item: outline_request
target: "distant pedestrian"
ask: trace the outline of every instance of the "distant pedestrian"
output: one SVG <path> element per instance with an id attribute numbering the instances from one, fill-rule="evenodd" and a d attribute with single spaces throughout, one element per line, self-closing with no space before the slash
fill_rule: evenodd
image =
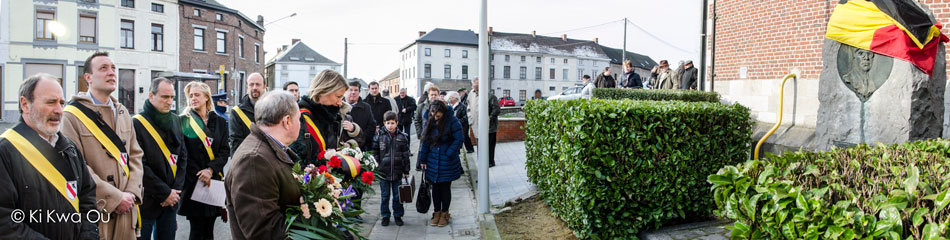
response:
<path id="1" fill-rule="evenodd" d="M 595 81 L 595 87 L 598 88 L 617 88 L 615 79 L 611 76 L 611 73 L 609 67 L 605 67 L 603 72 L 599 75 L 598 76 Z"/>
<path id="2" fill-rule="evenodd" d="M 501 111 L 497 97 L 491 92 L 489 92 L 488 99 L 489 106 L 488 106 L 490 122 L 489 123 L 488 139 L 489 144 L 488 149 L 489 167 L 495 166 L 495 159 L 494 159 L 498 128 L 498 117 Z M 474 98 L 470 99 L 469 104 L 467 104 L 469 120 L 471 118 L 470 124 L 474 133 L 476 138 L 478 137 L 478 118 L 479 117 L 477 96 L 481 93 L 478 92 L 479 80 L 480 79 L 476 78 L 473 81 L 473 91 L 475 94 Z"/>
<path id="3" fill-rule="evenodd" d="M 417 140 L 422 138 L 423 127 L 427 119 L 424 119 L 423 116 L 424 112 L 428 110 L 428 107 L 431 103 L 439 100 L 439 96 L 440 90 L 435 84 L 430 83 L 426 85 L 426 89 L 427 97 L 425 101 L 420 104 L 416 111 L 414 118 L 414 122 L 416 130 Z"/>
<path id="4" fill-rule="evenodd" d="M 226 121 L 228 120 L 228 106 L 229 108 L 228 102 L 227 93 L 223 92 L 220 92 L 220 93 L 212 95 L 211 97 L 214 103 L 214 112 L 220 116 Z"/>
<path id="5" fill-rule="evenodd" d="M 352 123 L 355 123 L 364 133 L 358 137 L 357 141 L 359 144 L 360 149 L 368 149 L 373 138 L 377 125 L 374 118 L 371 105 L 359 97 L 360 95 L 360 84 L 356 81 L 351 81 L 348 86 L 345 96 L 345 102 L 353 108 L 348 110 L 349 115 L 352 117 Z M 338 146 L 328 146 L 328 148 L 335 148 Z M 345 117 L 345 113 L 341 112 Z M 313 117 L 317 119 L 321 117 Z M 388 103 L 386 105 L 388 108 Z"/>
<path id="6" fill-rule="evenodd" d="M 428 119 L 420 145 L 417 163 L 425 170 L 425 180 L 433 183 L 432 198 L 434 209 L 431 225 L 436 226 L 446 226 L 452 218 L 448 211 L 451 203 L 451 182 L 461 177 L 462 169 L 459 154 L 463 142 L 462 127 L 459 121 L 454 115 L 451 108 L 441 101 L 433 101 L 427 115 Z"/>
<path id="7" fill-rule="evenodd" d="M 595 88 L 594 84 L 591 80 L 591 77 L 588 75 L 584 75 L 582 78 L 583 89 L 582 87 L 581 92 L 581 96 L 587 99 L 590 99 L 592 95 L 592 89 Z"/>
<path id="8" fill-rule="evenodd" d="M 654 67 L 654 71 L 656 75 L 656 85 L 657 89 L 673 89 L 673 73 L 669 66 L 668 62 L 665 60 L 661 60 L 658 66 Z"/>
<path id="9" fill-rule="evenodd" d="M 469 135 L 469 131 L 470 126 L 469 121 L 467 114 L 467 103 L 461 101 L 458 92 L 448 92 L 446 97 L 449 105 L 451 106 L 457 119 L 459 119 L 463 129 L 463 144 L 466 148 L 466 153 L 474 153 L 474 148 L 469 141 L 470 141 Z"/>
<path id="10" fill-rule="evenodd" d="M 532 100 L 543 100 L 546 98 L 542 97 L 542 93 L 540 89 L 537 89 L 534 93 L 534 97 L 533 95 Z"/>
<path id="11" fill-rule="evenodd" d="M 681 82 L 682 80 L 681 76 L 682 76 L 684 68 L 685 62 L 686 61 L 679 61 L 678 66 L 676 69 L 672 71 L 673 89 L 680 89 L 682 84 Z"/>
<path id="12" fill-rule="evenodd" d="M 395 217 L 395 223 L 398 227 L 403 225 L 402 217 L 404 214 L 404 208 L 400 200 L 398 187 L 401 183 L 401 180 L 407 177 L 410 170 L 410 142 L 408 134 L 403 133 L 398 131 L 397 127 L 398 123 L 397 118 L 397 114 L 393 111 L 387 111 L 384 115 L 384 128 L 377 132 L 374 140 L 372 149 L 375 157 L 379 162 L 379 166 L 376 171 L 383 177 L 380 183 L 381 196 L 380 211 L 382 219 L 381 226 L 388 226 L 390 214 Z M 390 197 L 392 197 L 392 213 L 389 207 Z"/>
<path id="13" fill-rule="evenodd" d="M 683 74 L 681 76 L 681 89 L 696 90 L 697 88 L 697 81 L 698 83 L 697 77 L 698 71 L 693 65 L 692 60 L 687 60 L 684 66 Z"/>
<path id="14" fill-rule="evenodd" d="M 390 91 L 387 89 L 385 89 L 381 91 L 383 97 L 389 100 L 391 109 L 391 111 L 395 111 L 394 112 L 398 111 L 398 105 L 393 97 L 390 96 Z"/>
<path id="15" fill-rule="evenodd" d="M 298 83 L 293 81 L 289 81 L 283 85 L 283 90 L 289 92 L 299 99 L 299 87 Z"/>
<path id="16" fill-rule="evenodd" d="M 365 97 L 363 102 L 367 103 L 370 107 L 371 112 L 373 121 L 376 124 L 372 127 L 368 126 L 360 126 L 371 133 L 375 133 L 376 130 L 382 127 L 383 123 L 383 114 L 388 111 L 392 110 L 389 100 L 385 98 L 380 94 L 379 89 L 379 85 L 376 81 L 369 83 L 369 94 Z M 367 139 L 371 141 L 373 136 L 367 136 Z"/>
<path id="17" fill-rule="evenodd" d="M 465 111 L 462 111 L 462 115 L 456 117 L 462 122 L 463 128 L 464 141 L 463 143 L 467 153 L 474 153 L 474 148 L 470 134 L 470 120 L 467 115 L 467 106 L 468 104 L 466 90 L 465 88 L 461 88 L 457 91 L 460 96 L 459 101 L 466 107 Z"/>
<path id="18" fill-rule="evenodd" d="M 397 111 L 399 126 L 399 131 L 404 132 L 402 133 L 410 134 L 410 127 L 417 107 L 415 99 L 407 95 L 407 91 L 406 88 L 401 88 L 399 94 L 399 96 L 395 99 L 397 103 Z"/>
<path id="19" fill-rule="evenodd" d="M 628 61 L 624 61 L 624 74 L 622 78 L 623 79 L 622 84 L 623 88 L 640 89 L 644 88 L 642 81 L 641 76 L 634 71 L 633 65 L 631 61 L 627 60 Z"/>

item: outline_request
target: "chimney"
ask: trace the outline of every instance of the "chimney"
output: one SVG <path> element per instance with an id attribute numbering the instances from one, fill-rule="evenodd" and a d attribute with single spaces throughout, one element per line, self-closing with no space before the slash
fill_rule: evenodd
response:
<path id="1" fill-rule="evenodd" d="M 281 50 L 282 51 L 286 51 L 288 47 L 288 45 L 282 45 Z"/>
<path id="2" fill-rule="evenodd" d="M 258 25 L 263 26 L 264 26 L 264 19 L 262 15 L 258 15 L 257 20 L 258 21 L 256 21 Z"/>
<path id="3" fill-rule="evenodd" d="M 490 26 L 488 29 L 488 34 L 491 35 L 493 34 L 493 27 Z"/>
<path id="4" fill-rule="evenodd" d="M 295 44 L 301 40 L 299 39 L 292 39 L 292 44 L 291 45 Z"/>
<path id="5" fill-rule="evenodd" d="M 594 42 L 599 44 L 599 38 L 595 37 L 593 40 Z"/>
<path id="6" fill-rule="evenodd" d="M 567 37 L 566 34 L 563 34 L 562 33 L 561 38 L 563 41 L 567 41 Z"/>
<path id="7" fill-rule="evenodd" d="M 427 33 L 428 32 L 422 31 L 417 32 L 419 33 L 419 37 L 421 37 Z"/>
<path id="8" fill-rule="evenodd" d="M 536 37 L 536 31 L 533 30 L 531 34 L 533 36 L 531 37 Z"/>

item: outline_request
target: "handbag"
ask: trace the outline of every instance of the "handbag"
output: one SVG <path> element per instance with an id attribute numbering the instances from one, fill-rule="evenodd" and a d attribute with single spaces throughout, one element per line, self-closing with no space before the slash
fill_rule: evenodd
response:
<path id="1" fill-rule="evenodd" d="M 415 180 L 414 175 L 411 175 L 407 178 L 402 178 L 400 186 L 399 184 L 398 189 L 399 199 L 400 203 L 412 203 L 413 197 L 413 193 L 415 189 Z"/>
<path id="2" fill-rule="evenodd" d="M 416 204 L 417 212 L 424 214 L 427 213 L 431 205 L 431 187 L 430 183 L 426 180 L 425 176 L 425 172 L 423 172 L 422 182 L 420 185 L 419 190 L 417 194 L 417 199 Z"/>

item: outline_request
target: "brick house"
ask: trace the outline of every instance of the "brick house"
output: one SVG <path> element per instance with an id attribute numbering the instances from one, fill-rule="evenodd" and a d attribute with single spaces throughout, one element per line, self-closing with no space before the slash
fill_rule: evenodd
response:
<path id="1" fill-rule="evenodd" d="M 258 16 L 256 22 L 238 11 L 227 7 L 213 0 L 180 0 L 180 71 L 185 72 L 215 74 L 219 74 L 219 66 L 224 65 L 224 81 L 216 80 L 206 80 L 213 92 L 227 91 L 230 105 L 235 105 L 244 94 L 244 82 L 247 75 L 256 72 L 264 73 L 264 63 L 263 40 L 265 31 L 263 27 L 264 21 L 262 16 Z"/>

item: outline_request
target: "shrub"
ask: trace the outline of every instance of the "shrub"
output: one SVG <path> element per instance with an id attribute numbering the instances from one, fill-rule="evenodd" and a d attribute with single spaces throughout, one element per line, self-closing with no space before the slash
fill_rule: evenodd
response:
<path id="1" fill-rule="evenodd" d="M 663 101 L 676 100 L 690 102 L 712 102 L 716 103 L 720 102 L 720 95 L 715 92 L 706 92 L 694 90 L 682 90 L 656 89 L 652 90 L 638 89 L 627 89 L 605 88 L 595 88 L 593 91 L 593 98 L 606 99 L 613 99 L 617 100 L 622 99 L 645 100 L 656 101 Z"/>
<path id="2" fill-rule="evenodd" d="M 526 125 L 527 174 L 530 180 L 538 186 L 540 193 L 555 214 L 563 219 L 580 239 L 636 238 L 638 232 L 646 228 L 657 228 L 668 221 L 699 216 L 710 217 L 714 206 L 710 185 L 705 182 L 706 177 L 727 164 L 736 164 L 747 159 L 752 126 L 748 109 L 740 105 L 724 105 L 716 103 L 691 103 L 676 101 L 657 102 L 624 100 L 581 99 L 566 101 L 529 101 L 525 107 Z"/>
<path id="3" fill-rule="evenodd" d="M 944 239 L 950 236 L 948 225 L 950 197 L 950 174 L 948 170 L 950 143 L 944 140 L 931 140 L 891 146 L 860 146 L 848 149 L 834 149 L 829 152 L 809 152 L 787 153 L 782 156 L 769 155 L 765 160 L 754 160 L 733 166 L 727 166 L 707 178 L 713 185 L 717 214 L 736 220 L 732 233 L 732 238 L 741 239 Z"/>

